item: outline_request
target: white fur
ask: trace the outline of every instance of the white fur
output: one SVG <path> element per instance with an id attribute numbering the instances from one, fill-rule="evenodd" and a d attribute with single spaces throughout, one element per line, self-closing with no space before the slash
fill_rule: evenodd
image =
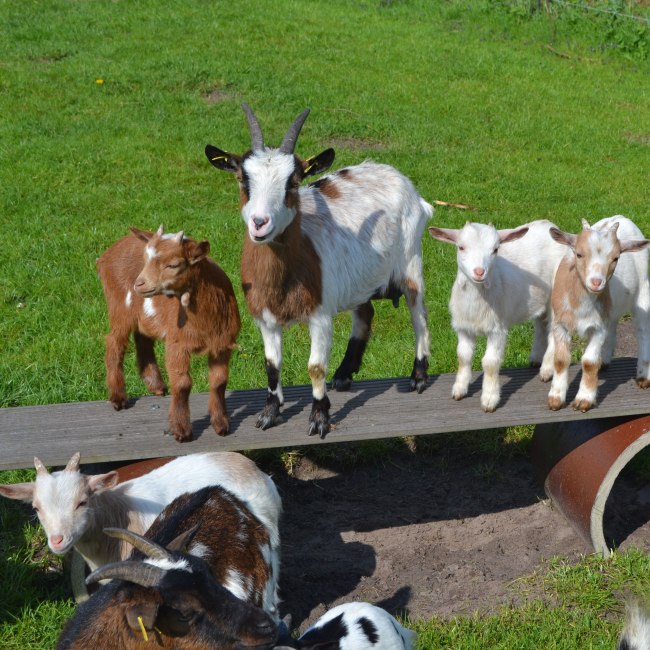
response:
<path id="1" fill-rule="evenodd" d="M 631 604 L 626 609 L 626 622 L 620 638 L 618 647 L 619 649 L 626 648 L 626 650 L 650 650 L 650 617 L 647 610 L 636 604 Z"/>
<path id="2" fill-rule="evenodd" d="M 331 609 L 312 626 L 305 633 L 298 641 L 298 647 L 303 647 L 301 640 L 308 636 L 310 630 L 321 627 L 328 622 L 342 614 L 342 622 L 347 629 L 347 634 L 340 639 L 337 646 L 338 650 L 411 650 L 414 646 L 416 635 L 413 631 L 403 627 L 396 619 L 383 609 L 364 602 L 342 604 Z M 378 637 L 375 643 L 371 643 L 360 624 L 363 617 L 372 623 L 376 630 Z M 310 647 L 306 642 L 304 647 Z"/>
<path id="3" fill-rule="evenodd" d="M 146 316 L 152 317 L 156 315 L 156 310 L 154 304 L 153 298 L 146 297 L 143 302 L 143 310 Z"/>
<path id="4" fill-rule="evenodd" d="M 498 230 L 492 225 L 468 223 L 460 230 L 442 229 L 429 229 L 432 236 L 448 243 L 455 243 L 457 248 L 457 272 L 449 303 L 453 327 L 459 337 L 457 350 L 459 365 L 452 393 L 453 398 L 459 400 L 467 395 L 472 369 L 471 365 L 477 335 L 487 336 L 487 348 L 481 363 L 484 371 L 481 399 L 481 406 L 486 412 L 495 411 L 500 399 L 499 371 L 503 362 L 508 331 L 513 325 L 535 320 L 535 338 L 530 357 L 532 363 L 542 364 L 541 374 L 552 373 L 553 352 L 547 348 L 551 289 L 556 268 L 564 254 L 564 247 L 551 239 L 549 232 L 552 222 L 541 220 L 524 225 L 529 230 L 521 238 L 504 242 L 509 236 L 513 236 L 514 230 Z"/>
<path id="5" fill-rule="evenodd" d="M 327 178 L 339 194 L 333 200 L 313 186 L 300 187 L 301 230 L 311 241 L 321 261 L 322 289 L 322 302 L 308 319 L 311 338 L 310 369 L 318 366 L 327 372 L 332 336 L 332 320 L 335 313 L 353 309 L 368 301 L 377 290 L 385 289 L 391 284 L 403 287 L 409 279 L 418 291 L 414 303 L 409 305 L 416 338 L 416 357 L 421 360 L 428 357 L 430 345 L 424 303 L 421 239 L 427 220 L 433 215 L 433 208 L 419 196 L 410 180 L 388 165 L 366 162 L 347 169 L 347 176 L 337 172 Z M 283 163 L 287 155 L 266 150 L 253 156 L 243 163 L 251 178 L 250 193 L 252 198 L 243 208 L 244 220 L 250 223 L 249 214 L 258 214 L 263 201 L 257 194 L 264 192 L 268 207 L 263 210 L 272 213 L 276 231 L 284 230 L 296 214 L 284 205 L 285 184 L 291 169 Z M 264 341 L 266 358 L 281 361 L 282 329 L 270 311 L 258 322 Z M 319 400 L 326 395 L 325 377 L 312 378 L 313 398 Z M 267 163 L 271 155 L 277 157 L 277 164 Z M 266 164 L 252 161 L 263 156 Z M 281 178 L 280 169 L 287 174 Z"/>

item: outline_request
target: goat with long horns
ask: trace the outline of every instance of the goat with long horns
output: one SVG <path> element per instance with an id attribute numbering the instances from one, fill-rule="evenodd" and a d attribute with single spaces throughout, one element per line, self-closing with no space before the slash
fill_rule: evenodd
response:
<path id="1" fill-rule="evenodd" d="M 307 322 L 311 338 L 311 352 L 308 365 L 313 397 L 308 433 L 323 436 L 330 430 L 330 402 L 326 392 L 326 375 L 331 346 L 333 315 L 342 311 L 352 310 L 352 332 L 345 355 L 332 380 L 334 390 L 348 390 L 359 367 L 369 338 L 374 311 L 370 299 L 391 298 L 396 306 L 401 295 L 405 296 L 416 338 L 416 351 L 409 388 L 421 393 L 426 386 L 429 350 L 429 336 L 424 298 L 421 239 L 427 221 L 434 210 L 418 193 L 409 179 L 390 166 L 368 162 L 340 170 L 301 188 L 300 182 L 329 168 L 336 156 L 331 148 L 305 161 L 294 154 L 296 142 L 310 109 L 303 110 L 290 127 L 278 149 L 265 146 L 259 122 L 248 105 L 243 104 L 251 134 L 251 149 L 240 157 L 208 144 L 205 153 L 213 166 L 235 174 L 240 186 L 241 214 L 248 230 L 241 261 L 241 276 L 249 310 L 260 329 L 264 341 L 268 387 L 267 402 L 256 423 L 263 430 L 279 422 L 283 398 L 280 376 L 282 357 L 282 327 L 295 322 Z"/>

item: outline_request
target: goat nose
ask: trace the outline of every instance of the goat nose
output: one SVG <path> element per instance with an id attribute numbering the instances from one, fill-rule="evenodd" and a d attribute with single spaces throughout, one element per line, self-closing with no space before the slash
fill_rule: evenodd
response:
<path id="1" fill-rule="evenodd" d="M 599 278 L 592 278 L 590 281 L 591 286 L 595 289 L 597 289 L 601 287 L 603 281 Z"/>
<path id="2" fill-rule="evenodd" d="M 145 283 L 143 278 L 138 277 L 135 282 L 134 287 L 136 289 L 143 287 Z"/>
<path id="3" fill-rule="evenodd" d="M 59 534 L 60 535 L 52 535 L 50 538 L 52 545 L 56 546 L 60 545 L 63 541 L 63 536 Z"/>
<path id="4" fill-rule="evenodd" d="M 256 217 L 252 219 L 256 229 L 259 230 L 265 225 L 268 223 L 269 219 L 268 217 Z"/>
<path id="5" fill-rule="evenodd" d="M 480 267 L 477 267 L 473 269 L 473 271 L 474 275 L 478 278 L 482 278 L 485 274 L 485 269 Z"/>

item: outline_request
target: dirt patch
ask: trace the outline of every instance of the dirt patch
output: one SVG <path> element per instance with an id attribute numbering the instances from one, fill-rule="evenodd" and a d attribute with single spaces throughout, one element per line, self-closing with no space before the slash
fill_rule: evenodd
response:
<path id="1" fill-rule="evenodd" d="M 505 603 L 518 603 L 532 595 L 517 579 L 532 574 L 554 555 L 573 562 L 592 549 L 555 510 L 533 478 L 532 466 L 525 453 L 488 455 L 472 452 L 467 445 L 454 444 L 458 438 L 450 435 L 435 453 L 397 452 L 380 465 L 345 468 L 319 467 L 305 457 L 295 468 L 293 477 L 280 472 L 275 477 L 284 502 L 281 581 L 282 613 L 292 613 L 294 624 L 302 630 L 334 604 L 360 599 L 380 605 L 394 613 L 405 613 L 414 618 L 493 612 Z M 607 537 L 623 549 L 634 546 L 650 551 L 650 488 L 637 485 L 625 469 L 617 482 L 606 507 L 605 526 Z M 619 335 L 618 355 L 637 354 L 631 323 L 624 323 Z"/>

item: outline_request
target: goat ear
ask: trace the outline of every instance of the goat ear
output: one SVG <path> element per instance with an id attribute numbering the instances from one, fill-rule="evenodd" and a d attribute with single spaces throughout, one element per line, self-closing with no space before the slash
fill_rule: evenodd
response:
<path id="1" fill-rule="evenodd" d="M 119 476 L 116 471 L 112 471 L 105 474 L 93 475 L 88 477 L 88 487 L 92 492 L 113 488 L 119 483 Z"/>
<path id="2" fill-rule="evenodd" d="M 0 484 L 0 495 L 15 500 L 19 500 L 27 502 L 32 502 L 34 493 L 34 483 L 19 483 L 17 484 Z"/>
<path id="3" fill-rule="evenodd" d="M 303 172 L 303 177 L 315 175 L 327 170 L 332 164 L 335 158 L 335 152 L 333 148 L 329 148 L 324 151 L 302 162 Z"/>
<path id="4" fill-rule="evenodd" d="M 501 244 L 511 242 L 517 240 L 521 238 L 528 232 L 529 228 L 528 226 L 516 229 L 500 230 L 498 232 Z"/>
<path id="5" fill-rule="evenodd" d="M 577 238 L 575 234 L 567 233 L 562 231 L 555 227 L 550 227 L 549 232 L 550 236 L 557 242 L 564 245 L 568 246 L 573 249 L 574 249 Z"/>
<path id="6" fill-rule="evenodd" d="M 190 242 L 188 248 L 188 258 L 190 265 L 193 265 L 204 259 L 209 254 L 210 250 L 210 243 L 206 240 L 201 242 Z"/>
<path id="7" fill-rule="evenodd" d="M 650 240 L 645 239 L 643 240 L 619 240 L 620 250 L 621 248 L 621 253 L 630 252 L 637 252 L 642 250 L 650 244 Z"/>
<path id="8" fill-rule="evenodd" d="M 131 225 L 130 229 L 133 234 L 139 239 L 145 242 L 147 242 L 153 237 L 154 233 L 150 231 L 145 231 L 132 226 Z"/>
<path id="9" fill-rule="evenodd" d="M 240 168 L 241 158 L 237 155 L 226 152 L 209 144 L 205 148 L 205 152 L 206 156 L 212 165 L 221 170 L 233 173 L 237 172 Z"/>
<path id="10" fill-rule="evenodd" d="M 459 230 L 431 227 L 428 230 L 429 234 L 434 238 L 445 243 L 456 244 Z"/>

